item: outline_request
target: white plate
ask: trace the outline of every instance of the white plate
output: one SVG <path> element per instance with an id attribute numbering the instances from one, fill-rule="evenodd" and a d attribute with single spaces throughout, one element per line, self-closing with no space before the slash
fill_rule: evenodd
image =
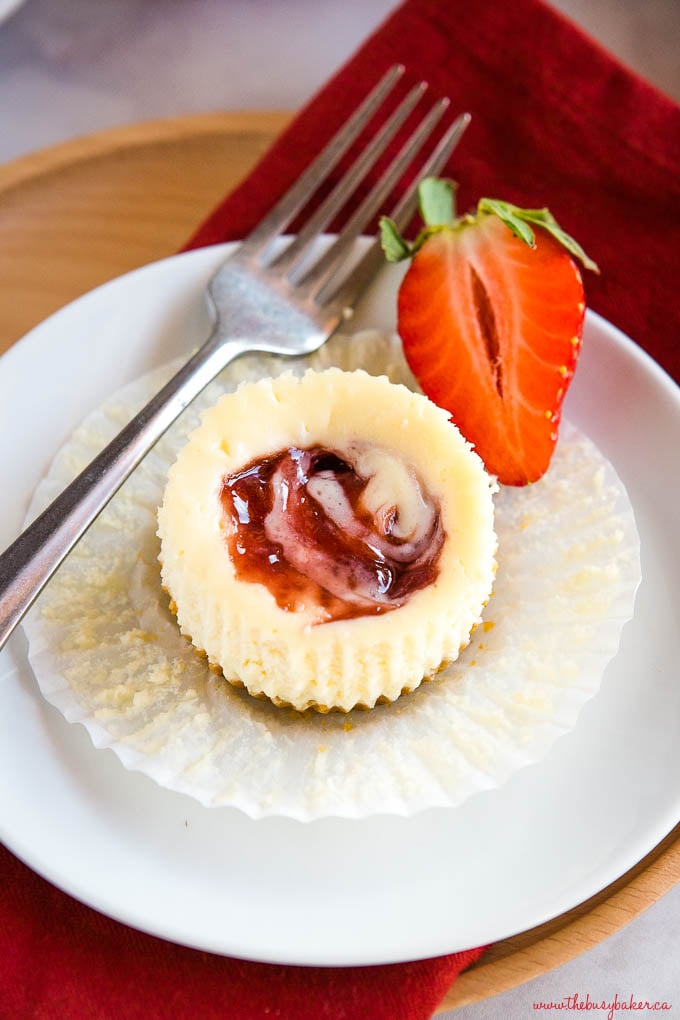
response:
<path id="1" fill-rule="evenodd" d="M 625 627 L 620 653 L 607 669 L 600 694 L 584 708 L 574 731 L 561 738 L 541 764 L 524 769 L 502 788 L 477 795 L 455 810 L 434 809 L 410 819 L 381 817 L 357 821 L 332 819 L 306 824 L 272 818 L 254 822 L 233 809 L 207 809 L 124 768 L 111 752 L 94 750 L 83 728 L 70 725 L 39 696 L 27 661 L 25 638 L 17 632 L 0 657 L 0 776 L 0 834 L 9 848 L 52 882 L 104 913 L 148 932 L 203 949 L 265 961 L 329 965 L 387 963 L 450 952 L 508 937 L 569 909 L 619 877 L 662 839 L 680 818 L 680 744 L 677 739 L 680 578 L 677 522 L 680 401 L 677 388 L 639 349 L 605 321 L 589 313 L 582 361 L 568 400 L 568 415 L 599 444 L 628 487 L 641 534 L 643 574 L 634 620 Z M 53 455 L 82 417 L 121 384 L 191 347 L 207 332 L 202 287 L 225 250 L 212 248 L 169 259 L 112 282 L 71 305 L 37 328 L 0 361 L 0 470 L 3 481 L 0 546 L 16 535 L 31 493 Z M 393 328 L 398 269 L 387 269 L 377 281 L 355 320 L 356 327 Z"/>

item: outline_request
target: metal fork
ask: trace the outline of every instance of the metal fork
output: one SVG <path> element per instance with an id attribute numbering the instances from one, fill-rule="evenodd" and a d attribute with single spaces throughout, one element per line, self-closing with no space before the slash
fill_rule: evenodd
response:
<path id="1" fill-rule="evenodd" d="M 378 182 L 353 211 L 339 235 L 309 269 L 309 256 L 322 232 L 342 210 L 428 88 L 423 81 L 409 91 L 348 170 L 280 254 L 273 252 L 273 246 L 382 106 L 404 70 L 398 65 L 389 71 L 297 181 L 213 275 L 207 293 L 215 316 L 211 336 L 180 370 L 91 463 L 0 557 L 0 648 L 65 557 L 129 475 L 182 411 L 227 364 L 244 353 L 256 351 L 295 356 L 314 353 L 351 313 L 351 309 L 383 261 L 377 239 L 358 262 L 343 275 L 356 240 L 409 169 L 415 157 L 429 139 L 449 104 L 447 98 L 435 102 L 407 139 Z M 442 134 L 390 215 L 403 230 L 417 209 L 417 178 L 439 174 L 470 120 L 464 113 Z"/>

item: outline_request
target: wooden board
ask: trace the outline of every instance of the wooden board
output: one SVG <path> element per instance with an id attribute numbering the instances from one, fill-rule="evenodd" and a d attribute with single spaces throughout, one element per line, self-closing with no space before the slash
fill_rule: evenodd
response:
<path id="1" fill-rule="evenodd" d="M 246 112 L 202 115 L 117 129 L 44 150 L 0 168 L 0 353 L 49 314 L 91 288 L 122 273 L 177 251 L 221 197 L 241 179 L 289 120 L 289 114 L 279 112 Z M 622 927 L 680 881 L 680 825 L 648 857 L 617 882 L 582 905 L 544 925 L 493 945 L 476 965 L 461 975 L 441 1004 L 440 1012 L 506 991 L 572 959 Z"/>
<path id="2" fill-rule="evenodd" d="M 290 118 L 286 113 L 219 114 L 148 123 L 109 131 L 53 147 L 0 167 L 0 353 L 49 314 L 90 289 L 129 270 L 174 253 L 186 242 L 196 226 L 247 172 Z"/>

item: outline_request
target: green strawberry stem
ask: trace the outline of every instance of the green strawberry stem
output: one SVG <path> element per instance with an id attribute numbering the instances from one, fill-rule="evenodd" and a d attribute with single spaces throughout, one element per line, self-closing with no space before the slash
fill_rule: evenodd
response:
<path id="1" fill-rule="evenodd" d="M 394 222 L 389 217 L 383 216 L 380 221 L 381 242 L 387 261 L 395 262 L 413 257 L 429 237 L 442 230 L 455 230 L 474 224 L 479 217 L 495 215 L 521 240 L 531 248 L 535 248 L 535 235 L 533 227 L 544 229 L 586 268 L 598 273 L 599 267 L 585 252 L 578 242 L 561 228 L 548 209 L 523 209 L 503 200 L 484 198 L 479 200 L 476 214 L 466 214 L 457 218 L 455 210 L 455 182 L 446 179 L 426 178 L 419 185 L 419 207 L 425 226 L 412 243 L 405 239 Z"/>

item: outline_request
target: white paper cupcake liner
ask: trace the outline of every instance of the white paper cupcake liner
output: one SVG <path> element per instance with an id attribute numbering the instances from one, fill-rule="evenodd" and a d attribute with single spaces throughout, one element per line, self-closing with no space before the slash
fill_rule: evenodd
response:
<path id="1" fill-rule="evenodd" d="M 25 621 L 30 660 L 42 693 L 69 721 L 83 723 L 96 747 L 110 747 L 127 768 L 143 772 L 164 787 L 190 795 L 207 806 L 236 806 L 253 818 L 277 814 L 305 821 L 327 816 L 362 817 L 379 813 L 410 815 L 429 807 L 457 805 L 473 793 L 503 784 L 517 769 L 540 760 L 558 737 L 572 729 L 583 704 L 597 692 L 605 666 L 616 653 L 624 624 L 631 617 L 640 576 L 639 539 L 626 491 L 610 464 L 589 440 L 565 422 L 549 473 L 539 482 L 525 488 L 502 488 L 496 499 L 499 568 L 494 593 L 468 648 L 438 678 L 390 706 L 342 715 L 299 714 L 253 699 L 214 674 L 179 633 L 160 586 L 156 517 L 168 468 L 204 408 L 245 379 L 333 365 L 349 370 L 359 367 L 417 388 L 396 339 L 372 332 L 333 338 L 314 358 L 297 361 L 260 357 L 244 358 L 215 381 L 150 453 L 59 570 Z M 35 494 L 28 517 L 38 514 L 170 375 L 174 366 L 167 366 L 124 388 L 85 420 L 58 455 Z"/>

